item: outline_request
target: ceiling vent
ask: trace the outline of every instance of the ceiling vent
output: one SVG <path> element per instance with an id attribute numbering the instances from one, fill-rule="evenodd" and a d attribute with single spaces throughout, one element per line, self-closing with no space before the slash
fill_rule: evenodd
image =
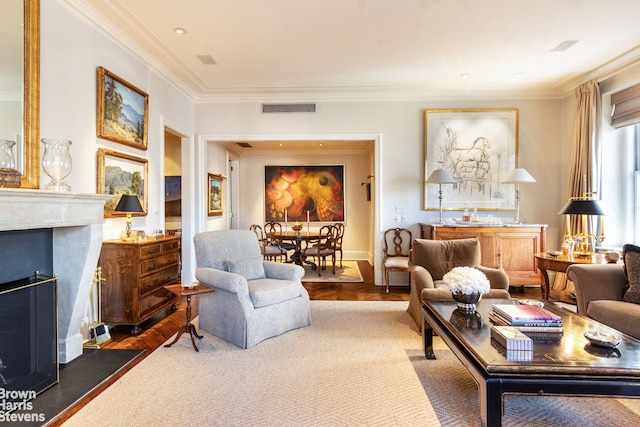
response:
<path id="1" fill-rule="evenodd" d="M 262 113 L 286 113 L 307 112 L 316 113 L 316 104 L 262 104 Z"/>
<path id="2" fill-rule="evenodd" d="M 245 142 L 237 142 L 237 146 L 238 145 L 243 148 L 254 148 L 249 143 Z"/>
<path id="3" fill-rule="evenodd" d="M 217 65 L 216 61 L 209 55 L 196 55 L 202 64 L 207 65 Z"/>
<path id="4" fill-rule="evenodd" d="M 562 52 L 566 51 L 578 42 L 578 40 L 567 40 L 562 42 L 550 51 L 554 52 Z"/>

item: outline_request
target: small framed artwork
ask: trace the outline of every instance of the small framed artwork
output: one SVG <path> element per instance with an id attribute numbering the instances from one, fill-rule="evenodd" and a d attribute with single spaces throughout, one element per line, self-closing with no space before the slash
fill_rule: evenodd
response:
<path id="1" fill-rule="evenodd" d="M 225 177 L 219 174 L 214 174 L 208 173 L 208 216 L 218 216 L 223 214 L 224 204 L 224 198 L 223 181 Z"/>
<path id="2" fill-rule="evenodd" d="M 126 216 L 126 213 L 115 212 L 115 208 L 119 201 L 122 194 L 136 194 L 139 198 L 143 209 L 143 213 L 133 213 L 132 216 L 146 216 L 148 211 L 148 199 L 147 195 L 148 173 L 148 166 L 147 159 L 99 147 L 98 152 L 97 187 L 97 193 L 110 195 L 111 197 L 105 202 L 104 211 L 105 218 L 121 216 Z"/>
<path id="3" fill-rule="evenodd" d="M 507 184 L 500 182 L 508 173 L 517 166 L 518 144 L 518 109 L 463 109 L 459 110 L 425 110 L 424 127 L 424 210 L 439 210 L 439 185 L 427 184 L 427 179 L 435 169 L 446 169 L 456 181 L 442 186 L 442 207 L 446 210 L 461 210 L 467 207 L 482 210 L 500 210 L 515 209 L 515 189 L 513 184 Z"/>
<path id="4" fill-rule="evenodd" d="M 165 176 L 165 217 L 169 218 L 174 217 L 181 217 L 181 176 Z"/>
<path id="5" fill-rule="evenodd" d="M 144 92 L 102 67 L 97 67 L 97 137 L 120 143 L 144 150 L 147 150 L 148 120 L 148 95 Z"/>

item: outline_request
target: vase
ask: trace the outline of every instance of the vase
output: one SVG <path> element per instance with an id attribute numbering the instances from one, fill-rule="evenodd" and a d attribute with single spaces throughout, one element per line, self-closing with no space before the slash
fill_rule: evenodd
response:
<path id="1" fill-rule="evenodd" d="M 469 294 L 465 294 L 461 292 L 452 292 L 452 297 L 457 303 L 459 309 L 466 311 L 464 312 L 472 313 L 476 310 L 476 305 L 480 300 L 483 295 L 478 292 Z"/>
<path id="2" fill-rule="evenodd" d="M 16 143 L 10 140 L 2 139 L 0 142 L 0 169 L 7 169 L 16 170 L 16 164 L 15 157 L 13 152 L 13 148 Z"/>
<path id="3" fill-rule="evenodd" d="M 72 141 L 61 139 L 48 139 L 44 138 L 42 142 L 44 146 L 44 150 L 42 162 L 42 166 L 45 173 L 51 178 L 51 182 L 45 186 L 45 189 L 56 191 L 71 191 L 71 187 L 62 180 L 71 173 L 72 167 L 72 161 L 69 150 Z"/>

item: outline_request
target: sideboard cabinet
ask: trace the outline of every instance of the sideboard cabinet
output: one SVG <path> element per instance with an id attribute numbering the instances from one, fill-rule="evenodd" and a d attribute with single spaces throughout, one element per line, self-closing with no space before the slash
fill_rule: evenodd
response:
<path id="1" fill-rule="evenodd" d="M 530 224 L 498 226 L 462 225 L 450 225 L 420 224 L 421 232 L 421 238 L 426 239 L 449 240 L 467 238 L 476 238 L 480 241 L 481 249 L 481 265 L 496 268 L 502 267 L 509 277 L 510 285 L 541 285 L 542 279 L 540 272 L 535 268 L 535 254 L 546 251 L 546 225 Z"/>
<path id="2" fill-rule="evenodd" d="M 159 312 L 167 308 L 176 309 L 177 297 L 163 286 L 179 282 L 180 237 L 171 236 L 155 240 L 129 242 L 118 240 L 103 241 L 98 267 L 102 267 L 101 302 L 101 321 L 108 324 L 116 324 L 133 325 L 132 334 L 136 335 L 141 332 L 140 324 Z"/>

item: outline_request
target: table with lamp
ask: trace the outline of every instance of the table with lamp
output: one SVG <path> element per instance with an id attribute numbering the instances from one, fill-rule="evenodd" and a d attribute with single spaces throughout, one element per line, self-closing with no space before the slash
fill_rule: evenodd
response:
<path id="1" fill-rule="evenodd" d="M 145 212 L 136 194 L 123 194 L 114 211 L 126 214 L 126 227 L 120 239 L 103 241 L 98 265 L 102 270 L 103 281 L 100 291 L 102 322 L 112 325 L 133 325 L 131 332 L 134 336 L 141 332 L 140 324 L 165 309 L 177 309 L 178 297 L 163 286 L 179 283 L 180 277 L 180 236 L 160 236 L 138 238 L 138 233 L 131 230 L 131 214 Z"/>
<path id="2" fill-rule="evenodd" d="M 571 197 L 558 213 L 565 216 L 566 221 L 565 225 L 566 231 L 561 251 L 549 251 L 536 254 L 535 259 L 536 268 L 541 272 L 544 280 L 542 286 L 542 299 L 549 299 L 551 286 L 548 271 L 564 273 L 571 264 L 602 264 L 618 261 L 604 254 L 595 253 L 595 242 L 601 242 L 605 239 L 604 230 L 604 219 L 605 211 L 599 200 L 595 200 L 590 194 L 579 197 Z M 597 216 L 599 220 L 599 236 L 590 231 L 591 216 Z M 575 225 L 579 225 L 577 233 L 572 234 L 571 221 L 572 214 L 578 216 L 580 221 Z M 567 302 L 576 303 L 571 297 Z"/>
<path id="3" fill-rule="evenodd" d="M 484 219 L 480 218 L 477 222 L 455 220 L 445 223 L 442 217 L 443 186 L 457 182 L 450 172 L 444 169 L 433 170 L 425 184 L 437 184 L 439 188 L 439 222 L 420 224 L 420 238 L 427 239 L 447 240 L 469 238 L 477 238 L 481 245 L 481 265 L 496 268 L 503 268 L 509 277 L 510 283 L 517 285 L 541 285 L 542 278 L 534 266 L 534 254 L 546 251 L 546 224 L 540 224 L 522 223 L 520 213 L 520 183 L 528 183 L 536 181 L 525 169 L 515 169 L 508 174 L 502 182 L 516 184 L 516 216 L 515 221 L 503 221 L 496 218 Z"/>

